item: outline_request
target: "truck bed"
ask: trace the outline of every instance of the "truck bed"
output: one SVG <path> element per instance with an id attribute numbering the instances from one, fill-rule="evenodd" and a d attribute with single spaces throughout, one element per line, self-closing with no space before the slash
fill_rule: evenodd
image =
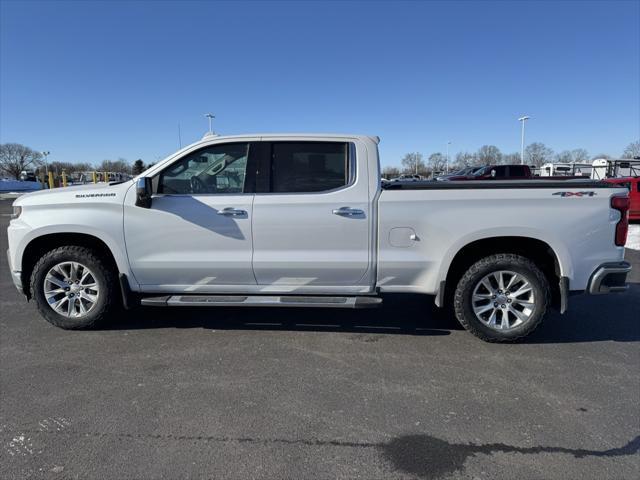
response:
<path id="1" fill-rule="evenodd" d="M 598 188 L 611 188 L 612 184 L 597 180 L 587 180 L 577 179 L 557 180 L 489 180 L 465 181 L 410 181 L 382 182 L 382 190 L 428 190 L 473 189 L 511 189 L 534 188 L 587 188 L 591 189 Z"/>

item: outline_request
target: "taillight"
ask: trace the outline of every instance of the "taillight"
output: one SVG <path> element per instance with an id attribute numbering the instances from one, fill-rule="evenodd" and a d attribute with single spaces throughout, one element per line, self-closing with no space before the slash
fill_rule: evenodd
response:
<path id="1" fill-rule="evenodd" d="M 626 242 L 629 224 L 628 215 L 628 211 L 630 207 L 630 198 L 626 195 L 611 196 L 611 208 L 620 212 L 621 217 L 616 225 L 615 232 L 615 246 L 624 246 Z"/>

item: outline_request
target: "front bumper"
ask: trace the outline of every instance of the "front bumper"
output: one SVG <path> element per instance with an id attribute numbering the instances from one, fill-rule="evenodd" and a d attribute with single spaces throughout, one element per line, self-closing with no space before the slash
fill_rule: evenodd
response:
<path id="1" fill-rule="evenodd" d="M 9 248 L 7 251 L 7 258 L 9 270 L 14 284 L 20 293 L 24 293 L 24 289 L 23 289 L 21 272 L 13 270 L 11 262 L 11 257 Z"/>
<path id="2" fill-rule="evenodd" d="M 628 288 L 626 281 L 627 274 L 631 271 L 631 263 L 624 261 L 619 262 L 607 263 L 599 266 L 591 276 L 588 286 L 588 292 L 593 295 L 620 292 L 625 292 Z"/>

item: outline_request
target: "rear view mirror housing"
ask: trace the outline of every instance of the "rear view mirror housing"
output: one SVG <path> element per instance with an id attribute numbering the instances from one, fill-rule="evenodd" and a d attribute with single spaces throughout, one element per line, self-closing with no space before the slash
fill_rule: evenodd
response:
<path id="1" fill-rule="evenodd" d="M 139 207 L 146 208 L 150 208 L 152 203 L 152 182 L 151 178 L 147 177 L 142 177 L 137 180 L 136 185 L 136 200 L 135 205 Z"/>

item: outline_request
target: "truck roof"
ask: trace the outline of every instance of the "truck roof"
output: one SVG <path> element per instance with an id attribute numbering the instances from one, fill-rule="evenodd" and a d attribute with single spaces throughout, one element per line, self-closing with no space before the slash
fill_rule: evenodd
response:
<path id="1" fill-rule="evenodd" d="M 252 133 L 228 135 L 221 135 L 211 134 L 207 132 L 200 141 L 203 141 L 215 139 L 229 139 L 249 137 L 258 137 L 267 139 L 272 138 L 286 137 L 297 138 L 306 138 L 311 137 L 324 138 L 328 137 L 333 138 L 356 138 L 369 139 L 379 145 L 380 137 L 376 136 L 359 134 L 333 133 L 290 133 L 286 132 L 280 133 Z"/>

